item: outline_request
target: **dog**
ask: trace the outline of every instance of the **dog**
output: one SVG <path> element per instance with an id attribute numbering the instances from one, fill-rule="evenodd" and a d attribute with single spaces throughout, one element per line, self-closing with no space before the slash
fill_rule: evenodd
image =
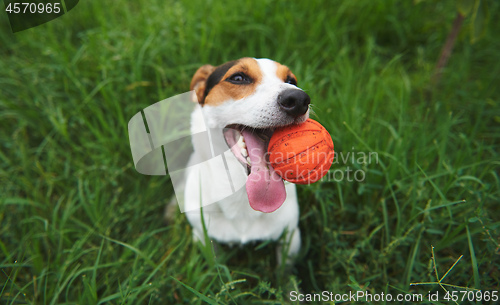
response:
<path id="1" fill-rule="evenodd" d="M 197 70 L 192 79 L 190 87 L 193 93 L 193 100 L 198 102 L 200 106 L 191 114 L 191 130 L 198 130 L 201 123 L 211 130 L 217 130 L 210 135 L 212 143 L 221 143 L 226 150 L 225 161 L 226 168 L 212 164 L 202 165 L 202 170 L 194 170 L 187 173 L 185 187 L 185 206 L 187 218 L 193 229 L 193 238 L 204 243 L 206 233 L 208 237 L 222 243 L 231 244 L 244 244 L 255 241 L 280 240 L 283 234 L 287 246 L 284 253 L 288 263 L 293 261 L 300 248 L 301 240 L 298 224 L 299 216 L 299 207 L 295 185 L 284 181 L 269 164 L 266 156 L 267 146 L 275 128 L 304 122 L 309 118 L 310 96 L 297 86 L 297 78 L 288 67 L 269 59 L 242 58 L 219 66 L 205 65 Z M 199 164 L 203 160 L 208 160 L 213 153 L 205 142 L 193 139 L 194 151 L 190 158 L 189 164 Z M 230 196 L 226 196 L 207 206 L 202 206 L 200 202 L 203 198 L 215 198 L 232 187 L 234 191 Z M 229 172 L 234 185 L 230 185 L 221 177 Z M 281 262 L 283 241 L 277 250 L 279 265 Z"/>

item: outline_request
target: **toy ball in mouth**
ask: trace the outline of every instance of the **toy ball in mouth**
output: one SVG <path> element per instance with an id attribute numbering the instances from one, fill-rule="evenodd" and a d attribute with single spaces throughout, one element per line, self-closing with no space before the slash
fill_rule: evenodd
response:
<path id="1" fill-rule="evenodd" d="M 330 168 L 334 158 L 334 146 L 330 135 L 326 129 L 319 123 L 311 119 L 307 119 L 303 124 L 291 125 L 276 129 L 271 137 L 268 147 L 269 161 L 275 172 L 285 180 L 297 184 L 310 184 L 318 181 L 327 173 Z"/>

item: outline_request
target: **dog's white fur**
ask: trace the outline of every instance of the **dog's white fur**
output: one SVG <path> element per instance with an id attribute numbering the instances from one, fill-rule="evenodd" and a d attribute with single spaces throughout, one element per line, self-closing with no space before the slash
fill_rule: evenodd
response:
<path id="1" fill-rule="evenodd" d="M 286 200 L 279 209 L 271 213 L 265 213 L 254 210 L 250 206 L 245 186 L 230 196 L 203 208 L 203 218 L 208 236 L 220 242 L 244 244 L 251 241 L 264 240 L 278 240 L 282 234 L 286 232 L 285 240 L 289 245 L 287 250 L 288 258 L 296 255 L 300 248 L 300 232 L 298 227 L 299 211 L 295 184 L 285 183 L 287 195 Z M 205 105 L 196 109 L 192 114 L 191 121 L 192 131 L 203 129 L 203 124 L 209 128 L 222 128 L 231 124 L 239 124 L 257 128 L 266 128 L 303 122 L 309 117 L 309 111 L 298 118 L 292 118 L 279 108 L 277 101 L 278 96 L 283 90 L 298 87 L 287 83 L 277 77 L 277 63 L 268 59 L 256 59 L 263 76 L 262 80 L 253 94 L 239 100 L 227 100 L 217 106 Z M 221 182 L 221 175 L 226 175 L 225 170 L 208 163 L 200 163 L 200 160 L 206 160 L 206 156 L 210 154 L 209 147 L 194 142 L 194 152 L 190 159 L 190 164 L 199 164 L 198 169 L 191 170 L 186 178 L 185 195 L 185 208 L 187 217 L 193 228 L 193 235 L 197 240 L 204 241 L 204 231 L 200 209 L 200 198 L 206 197 L 213 198 L 219 193 L 228 190 L 231 186 Z M 231 178 L 244 183 L 248 177 L 245 169 L 230 151 L 224 156 L 232 169 Z M 215 142 L 225 141 L 222 133 L 211 133 L 211 140 Z"/>

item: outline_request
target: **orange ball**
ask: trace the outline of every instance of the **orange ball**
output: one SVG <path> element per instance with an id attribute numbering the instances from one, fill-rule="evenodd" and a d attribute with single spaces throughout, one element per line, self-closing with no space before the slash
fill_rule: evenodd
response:
<path id="1" fill-rule="evenodd" d="M 326 129 L 319 123 L 311 119 L 307 119 L 304 123 L 296 125 L 291 125 L 276 129 L 271 138 L 268 146 L 269 160 L 271 165 L 274 169 L 284 180 L 297 184 L 308 184 L 316 182 L 322 178 L 329 170 L 333 161 L 334 155 L 334 146 L 330 135 Z"/>

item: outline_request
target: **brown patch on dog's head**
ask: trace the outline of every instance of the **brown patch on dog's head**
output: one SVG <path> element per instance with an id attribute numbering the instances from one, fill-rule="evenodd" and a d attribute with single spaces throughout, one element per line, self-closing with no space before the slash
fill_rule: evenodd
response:
<path id="1" fill-rule="evenodd" d="M 296 77 L 287 66 L 277 63 L 278 67 L 276 74 L 277 74 L 278 78 L 283 80 L 284 82 L 292 84 L 296 86 L 297 84 L 297 79 Z"/>
<path id="2" fill-rule="evenodd" d="M 193 78 L 191 84 L 191 90 L 195 90 L 198 102 L 202 105 L 209 105 L 216 106 L 228 100 L 238 100 L 250 95 L 255 92 L 256 86 L 262 81 L 262 73 L 256 60 L 252 58 L 244 58 L 226 63 L 217 67 L 206 65 L 197 70 Z"/>
<path id="3" fill-rule="evenodd" d="M 252 58 L 242 58 L 240 60 L 223 65 L 216 69 L 207 82 L 207 88 L 205 98 L 205 104 L 213 106 L 219 105 L 224 102 L 230 100 L 240 100 L 254 93 L 258 84 L 262 81 L 263 76 L 259 66 L 256 60 Z"/>
<path id="4" fill-rule="evenodd" d="M 204 97 L 204 93 L 206 85 L 206 82 L 208 78 L 216 68 L 214 66 L 210 65 L 207 64 L 199 68 L 195 73 L 192 79 L 190 86 L 190 90 L 194 90 L 196 95 L 197 100 L 193 98 L 193 101 L 196 102 L 203 103 Z"/>

